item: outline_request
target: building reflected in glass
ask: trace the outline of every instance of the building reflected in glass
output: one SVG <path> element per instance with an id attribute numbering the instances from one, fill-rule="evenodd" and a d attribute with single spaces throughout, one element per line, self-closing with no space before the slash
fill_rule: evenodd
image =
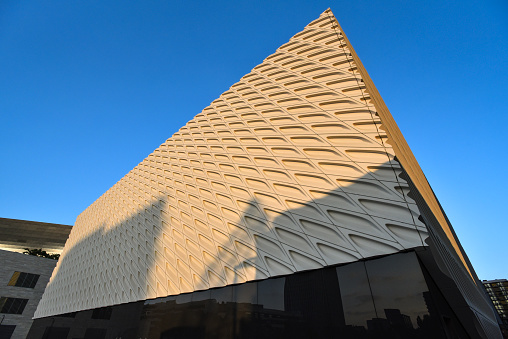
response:
<path id="1" fill-rule="evenodd" d="M 36 320 L 28 338 L 159 338 L 163 339 L 202 338 L 319 338 L 436 338 L 460 337 L 464 330 L 447 306 L 445 300 L 429 281 L 415 251 L 391 255 L 382 258 L 315 270 L 254 282 L 132 303 L 74 313 L 64 317 L 49 317 Z"/>

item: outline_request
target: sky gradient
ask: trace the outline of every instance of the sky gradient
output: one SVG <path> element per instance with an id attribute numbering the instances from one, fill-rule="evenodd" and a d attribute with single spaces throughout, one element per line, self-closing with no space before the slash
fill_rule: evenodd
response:
<path id="1" fill-rule="evenodd" d="M 508 112 L 505 103 L 508 91 L 508 2 L 501 0 L 479 2 L 469 1 L 317 1 L 265 1 L 206 2 L 196 1 L 102 1 L 0 2 L 0 217 L 68 224 L 72 224 L 80 213 L 183 125 L 328 7 L 332 9 L 407 140 L 451 222 L 480 279 L 508 278 L 508 224 L 501 213 L 506 207 L 508 154 L 506 147 Z"/>

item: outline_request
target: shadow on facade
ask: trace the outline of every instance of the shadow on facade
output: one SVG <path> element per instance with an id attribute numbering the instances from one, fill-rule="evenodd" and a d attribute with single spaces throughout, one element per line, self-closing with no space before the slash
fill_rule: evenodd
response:
<path id="1" fill-rule="evenodd" d="M 236 221 L 232 220 L 226 226 L 229 234 L 228 241 L 215 241 L 219 252 L 217 261 L 208 261 L 202 277 L 211 278 L 209 272 L 229 282 L 210 289 L 166 297 L 162 296 L 171 294 L 170 284 L 180 283 L 180 291 L 187 292 L 193 289 L 193 271 L 190 267 L 192 248 L 183 248 L 185 254 L 180 254 L 169 233 L 176 225 L 163 226 L 168 198 L 160 195 L 121 222 L 106 222 L 98 229 L 89 234 L 70 234 L 79 238 L 63 257 L 48 289 L 47 301 L 53 299 L 66 306 L 53 309 L 53 313 L 65 313 L 68 305 L 83 311 L 36 319 L 27 338 L 259 338 L 307 338 L 311 337 L 346 338 L 446 338 L 450 331 L 461 337 L 464 329 L 418 259 L 426 250 L 422 239 L 426 236 L 415 227 L 390 219 L 390 214 L 376 220 L 358 212 L 359 201 L 352 199 L 356 187 L 354 182 L 347 188 L 349 195 L 338 189 L 322 193 L 322 198 L 300 203 L 302 207 L 282 211 L 252 199 Z M 175 275 L 166 262 L 185 268 L 186 274 Z M 179 231 L 189 239 L 194 239 L 190 228 L 181 223 Z M 351 217 L 342 225 L 331 216 L 332 212 Z M 267 210 L 278 211 L 278 216 L 266 220 Z M 120 215 L 119 206 L 110 205 L 112 215 Z M 416 247 L 418 252 L 392 254 Z M 365 258 L 393 254 L 386 257 L 364 261 Z M 231 273 L 224 269 L 224 263 L 230 265 Z M 406 209 L 408 222 L 414 218 Z M 311 236 L 306 238 L 297 235 L 304 232 Z M 365 191 L 364 185 L 359 185 L 359 192 Z M 371 176 L 357 179 L 372 180 Z M 358 210 L 350 211 L 355 204 Z M 335 264 L 339 267 L 324 267 Z"/>

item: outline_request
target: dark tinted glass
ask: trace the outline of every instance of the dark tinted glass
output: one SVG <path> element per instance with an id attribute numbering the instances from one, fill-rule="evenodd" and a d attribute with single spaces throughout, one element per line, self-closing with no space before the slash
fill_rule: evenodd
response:
<path id="1" fill-rule="evenodd" d="M 195 292 L 191 294 L 191 298 L 192 302 L 205 301 L 209 301 L 211 298 L 211 291 L 209 290 L 204 290 L 206 291 L 201 291 Z"/>
<path id="2" fill-rule="evenodd" d="M 209 305 L 206 327 L 206 332 L 209 338 L 223 338 L 228 339 L 233 338 L 233 333 L 235 314 L 235 304 L 233 301 L 233 287 L 230 286 L 211 290 L 211 299 Z"/>
<path id="3" fill-rule="evenodd" d="M 29 288 L 34 288 L 40 276 L 36 274 L 27 273 L 21 272 L 14 272 L 14 273 L 11 279 L 8 284 L 8 285 L 13 286 Z"/>
<path id="4" fill-rule="evenodd" d="M 22 314 L 25 307 L 28 301 L 28 299 L 13 298 L 1 297 L 0 300 L 0 313 L 17 314 Z"/>
<path id="5" fill-rule="evenodd" d="M 252 338 L 273 339 L 325 338 L 356 339 L 388 338 L 392 339 L 415 338 L 442 338 L 443 330 L 441 323 L 444 300 L 439 299 L 439 304 L 435 303 L 435 292 L 429 292 L 420 263 L 413 253 L 401 253 L 383 258 L 353 263 L 336 268 L 325 268 L 292 274 L 284 277 L 263 280 L 139 302 L 113 306 L 114 312 L 109 313 L 108 334 L 126 339 L 143 338 L 196 338 L 219 339 L 248 339 Z M 39 328 L 72 326 L 70 337 L 101 337 L 102 333 L 84 330 L 103 328 L 108 308 L 77 312 L 76 318 L 53 317 L 34 320 Z M 0 307 L 16 308 L 16 304 L 3 297 Z M 41 335 L 29 338 L 41 339 Z"/>
<path id="6" fill-rule="evenodd" d="M 19 287 L 34 288 L 39 278 L 39 275 L 27 273 L 20 273 L 20 275 L 15 285 Z"/>
<path id="7" fill-rule="evenodd" d="M 107 330 L 108 329 L 92 328 L 87 328 L 84 337 L 84 339 L 102 339 L 106 338 Z"/>
<path id="8" fill-rule="evenodd" d="M 377 318 L 367 321 L 369 331 L 376 333 L 380 336 L 382 332 L 385 338 L 403 338 L 411 336 L 417 338 L 423 337 L 424 319 L 429 319 L 430 315 L 427 305 L 432 303 L 431 297 L 417 258 L 415 254 L 411 252 L 365 262 L 375 306 L 377 311 Z M 442 333 L 432 332 L 433 338 L 440 338 Z"/>
<path id="9" fill-rule="evenodd" d="M 210 290 L 211 295 L 211 299 L 215 301 L 217 304 L 221 304 L 232 303 L 233 301 L 233 287 L 231 286 Z"/>
<path id="10" fill-rule="evenodd" d="M 46 339 L 66 339 L 70 330 L 70 328 L 62 327 L 47 327 L 45 331 L 43 338 Z"/>
<path id="11" fill-rule="evenodd" d="M 407 317 L 405 326 L 413 328 L 416 323 L 416 319 L 428 313 L 423 296 L 423 293 L 427 291 L 427 287 L 415 255 L 410 253 L 375 260 L 370 262 L 366 262 L 366 267 L 368 274 L 372 293 L 375 305 L 378 312 L 378 317 L 389 318 L 393 318 L 393 321 L 402 314 Z"/>
<path id="12" fill-rule="evenodd" d="M 113 308 L 111 307 L 104 307 L 102 308 L 94 309 L 92 315 L 91 319 L 100 319 L 109 320 L 111 317 L 112 312 Z"/>
<path id="13" fill-rule="evenodd" d="M 77 313 L 78 312 L 70 312 L 72 313 L 67 313 L 56 315 L 54 315 L 54 317 L 58 317 L 71 318 L 75 318 L 75 317 Z"/>
<path id="14" fill-rule="evenodd" d="M 270 279 L 264 280 L 257 283 L 258 291 L 258 303 L 264 310 L 285 311 L 284 304 L 284 293 L 285 279 L 283 276 L 282 278 Z"/>
<path id="15" fill-rule="evenodd" d="M 234 302 L 241 304 L 246 304 L 250 305 L 257 304 L 257 283 L 250 283 L 246 283 L 233 286 L 233 292 Z"/>
<path id="16" fill-rule="evenodd" d="M 26 287 L 33 288 L 35 287 L 40 276 L 35 274 L 32 274 L 32 279 L 29 286 Z"/>
<path id="17" fill-rule="evenodd" d="M 258 291 L 258 313 L 255 317 L 256 321 L 257 333 L 260 338 L 296 338 L 294 328 L 295 330 L 296 318 L 291 313 L 286 311 L 285 306 L 285 290 L 286 278 L 281 278 L 269 279 L 261 281 L 257 283 Z"/>
<path id="18" fill-rule="evenodd" d="M 191 302 L 192 297 L 192 293 L 185 293 L 187 294 L 183 294 L 177 295 L 175 300 L 177 305 L 185 304 Z"/>
<path id="19" fill-rule="evenodd" d="M 257 328 L 255 325 L 255 320 L 256 316 L 259 312 L 260 308 L 257 302 L 257 283 L 253 283 L 251 282 L 237 285 L 233 287 L 234 309 L 234 328 L 235 338 L 257 338 Z"/>
<path id="20" fill-rule="evenodd" d="M 10 339 L 14 331 L 16 326 L 14 325 L 0 325 L 0 338 L 5 339 Z"/>
<path id="21" fill-rule="evenodd" d="M 284 294 L 285 300 L 285 309 L 293 319 L 295 323 L 292 327 L 294 332 L 293 336 L 300 338 L 319 337 L 325 337 L 330 338 L 344 323 L 344 319 L 337 275 L 335 269 L 326 268 L 292 275 L 286 277 Z"/>
<path id="22" fill-rule="evenodd" d="M 363 261 L 336 268 L 340 288 L 345 320 L 345 325 L 351 327 L 362 327 L 366 329 L 368 319 L 372 319 L 377 317 L 373 300 L 371 294 L 365 266 Z"/>
<path id="23" fill-rule="evenodd" d="M 193 294 L 189 293 L 173 297 L 169 297 L 147 301 L 142 311 L 147 315 L 146 322 L 147 331 L 144 336 L 148 338 L 190 338 L 204 338 L 206 324 L 207 306 L 208 300 L 203 300 L 192 302 Z"/>

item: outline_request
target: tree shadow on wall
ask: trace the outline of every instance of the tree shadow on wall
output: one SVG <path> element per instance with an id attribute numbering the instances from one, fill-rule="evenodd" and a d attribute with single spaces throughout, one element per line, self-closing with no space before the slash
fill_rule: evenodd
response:
<path id="1" fill-rule="evenodd" d="M 111 203 L 108 211 L 92 211 L 90 218 L 103 219 L 95 229 L 87 229 L 84 225 L 88 224 L 93 225 L 94 220 L 82 220 L 80 227 L 72 230 L 63 253 L 53 273 L 34 317 L 45 317 L 35 320 L 27 338 L 40 338 L 46 327 L 70 327 L 69 338 L 85 338 L 86 328 L 108 328 L 107 338 L 114 338 L 123 333 L 137 334 L 137 326 L 142 309 L 142 302 L 119 312 L 115 310 L 108 321 L 92 319 L 92 311 L 72 313 L 74 312 L 93 309 L 157 297 L 154 285 L 156 257 L 162 256 L 159 241 L 163 237 L 160 218 L 162 204 L 161 199 L 152 199 L 152 201 L 128 216 L 113 222 L 114 215 L 120 214 Z"/>
<path id="2" fill-rule="evenodd" d="M 416 213 L 408 211 L 395 181 L 392 187 L 380 186 L 386 201 L 373 197 L 362 197 L 358 194 L 365 191 L 365 186 L 375 182 L 371 176 L 362 179 L 357 192 L 353 181 L 348 189 L 351 196 L 339 188 L 328 191 L 317 188 L 310 190 L 321 197 L 312 201 L 289 197 L 281 204 L 281 196 L 272 196 L 271 205 L 259 199 L 237 200 L 237 204 L 244 207 L 239 213 L 223 212 L 225 222 L 210 231 L 222 234 L 214 237 L 219 254 L 218 260 L 207 263 L 204 273 L 221 276 L 231 287 L 165 298 L 150 302 L 151 315 L 145 318 L 146 337 L 157 337 L 161 333 L 165 333 L 162 337 L 179 338 L 183 332 L 189 338 L 207 329 L 225 338 L 247 333 L 258 333 L 253 326 L 252 317 L 256 312 L 256 289 L 252 281 L 353 261 L 363 258 L 397 252 L 405 248 L 411 248 L 424 245 L 422 240 L 426 235 L 423 224 L 417 222 L 420 227 L 416 227 L 413 221 L 419 217 Z M 211 320 L 205 314 L 212 311 L 223 318 Z M 365 204 L 378 209 L 374 212 L 365 210 Z M 379 217 L 375 218 L 367 216 L 369 212 Z M 226 284 L 222 283 L 211 287 L 218 287 Z"/>
<path id="3" fill-rule="evenodd" d="M 69 237 L 70 246 L 61 257 L 40 307 L 50 313 L 38 312 L 37 316 L 64 313 L 154 298 L 178 293 L 236 284 L 354 261 L 362 258 L 396 252 L 404 248 L 423 246 L 424 225 L 417 229 L 413 222 L 418 216 L 410 213 L 403 200 L 404 188 L 398 187 L 399 183 L 382 184 L 369 174 L 351 181 L 349 186 L 333 189 L 293 187 L 295 194 L 287 197 L 270 192 L 257 192 L 256 198 L 248 201 L 229 195 L 235 207 L 222 205 L 219 213 L 208 213 L 203 217 L 192 211 L 188 196 L 181 200 L 176 197 L 158 196 L 132 214 L 115 222 L 110 221 L 114 215 L 121 215 L 122 206 L 111 203 L 107 206 L 109 220 L 87 234 L 75 228 Z M 234 309 L 217 310 L 217 314 L 233 314 L 231 328 L 233 333 L 246 324 L 243 318 L 253 303 L 254 290 L 249 294 L 249 284 L 241 284 L 222 295 L 214 289 L 194 295 L 186 294 L 168 298 L 167 302 L 183 305 L 193 298 L 213 299 L 217 305 L 206 305 L 207 309 L 230 303 Z M 106 338 L 115 337 L 127 322 L 119 320 L 115 327 L 114 311 Z M 190 314 L 176 310 L 170 315 L 184 327 Z M 179 203 L 183 201 L 188 205 L 176 213 L 169 207 L 171 198 Z M 144 331 L 158 327 L 161 331 L 166 321 L 159 321 L 160 326 L 150 321 L 144 322 Z M 104 211 L 95 211 L 97 218 L 106 215 Z M 136 314 L 128 326 L 135 326 Z M 364 194 L 370 190 L 374 193 L 372 197 Z M 82 334 L 69 333 L 77 338 Z M 166 318 L 163 314 L 156 319 Z"/>

